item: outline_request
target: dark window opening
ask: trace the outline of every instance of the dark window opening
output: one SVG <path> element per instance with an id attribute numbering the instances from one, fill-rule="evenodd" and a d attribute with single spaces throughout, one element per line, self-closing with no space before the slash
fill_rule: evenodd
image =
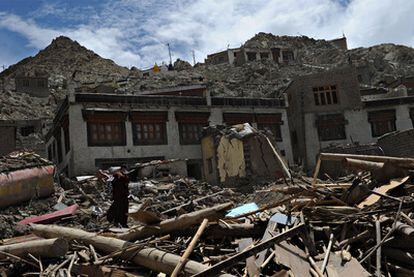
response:
<path id="1" fill-rule="evenodd" d="M 46 81 L 44 80 L 37 80 L 37 87 L 41 88 L 45 88 L 46 86 Z"/>
<path id="2" fill-rule="evenodd" d="M 34 126 L 25 126 L 20 128 L 20 132 L 21 136 L 29 136 L 29 135 L 34 133 L 35 131 L 35 130 Z"/>
<path id="3" fill-rule="evenodd" d="M 278 48 L 272 48 L 271 50 L 273 58 L 274 61 L 278 62 L 280 57 L 280 49 Z"/>
<path id="4" fill-rule="evenodd" d="M 23 82 L 22 83 L 24 87 L 29 87 L 30 85 L 30 81 L 26 79 L 21 81 Z"/>
<path id="5" fill-rule="evenodd" d="M 248 61 L 255 61 L 256 59 L 256 53 L 254 52 L 247 52 L 246 55 L 247 53 L 247 57 Z"/>
<path id="6" fill-rule="evenodd" d="M 338 102 L 336 87 L 335 85 L 330 85 L 332 86 L 327 86 L 323 87 L 313 88 L 314 100 L 314 102 L 316 106 L 323 105 L 328 105 L 337 104 Z"/>
<path id="7" fill-rule="evenodd" d="M 150 75 L 150 73 L 148 72 L 144 72 L 143 75 L 143 77 L 149 77 Z"/>
<path id="8" fill-rule="evenodd" d="M 374 137 L 378 137 L 390 132 L 396 131 L 396 125 L 395 120 L 396 122 L 395 111 L 393 110 L 384 110 L 386 111 L 381 111 L 369 112 L 368 115 L 368 119 L 371 125 L 371 130 L 373 138 Z"/>
<path id="9" fill-rule="evenodd" d="M 261 60 L 265 60 L 269 59 L 269 53 L 260 53 L 260 58 Z"/>
<path id="10" fill-rule="evenodd" d="M 335 114 L 333 115 L 327 115 L 319 116 L 317 123 L 319 137 L 321 141 L 340 140 L 346 139 L 346 137 L 345 126 L 346 122 L 342 114 Z"/>
<path id="11" fill-rule="evenodd" d="M 276 141 L 282 141 L 281 127 L 280 124 L 266 124 L 257 123 L 258 129 L 259 129 L 268 131 L 272 133 Z"/>
<path id="12" fill-rule="evenodd" d="M 292 51 L 283 51 L 282 54 L 283 61 L 286 62 L 294 61 L 294 55 Z"/>

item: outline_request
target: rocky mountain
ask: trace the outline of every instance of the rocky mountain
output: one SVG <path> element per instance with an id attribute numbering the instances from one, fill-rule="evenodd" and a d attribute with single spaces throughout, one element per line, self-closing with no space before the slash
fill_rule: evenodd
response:
<path id="1" fill-rule="evenodd" d="M 296 61 L 290 64 L 281 64 L 271 61 L 259 61 L 247 62 L 240 66 L 225 64 L 212 65 L 200 63 L 193 67 L 185 61 L 178 60 L 174 63 L 175 71 L 163 71 L 145 76 L 141 71 L 134 68 L 130 70 L 117 65 L 113 61 L 103 58 L 72 40 L 66 37 L 59 37 L 53 40 L 51 44 L 35 56 L 27 58 L 3 71 L 0 76 L 4 86 L 3 93 L 0 93 L 0 119 L 8 118 L 13 119 L 39 117 L 51 117 L 57 101 L 69 91 L 86 82 L 93 83 L 126 79 L 128 80 L 125 86 L 116 90 L 120 93 L 131 93 L 138 94 L 142 91 L 167 87 L 195 84 L 206 84 L 213 95 L 260 97 L 279 97 L 281 91 L 295 78 L 301 75 L 327 70 L 332 68 L 351 64 L 356 67 L 364 85 L 377 86 L 383 83 L 389 83 L 402 76 L 414 75 L 414 49 L 406 46 L 390 44 L 383 44 L 367 48 L 359 48 L 347 50 L 338 47 L 330 41 L 313 39 L 303 36 L 292 37 L 288 36 L 277 36 L 265 33 L 260 33 L 245 42 L 244 46 L 253 49 L 268 49 L 274 46 L 283 46 L 294 50 L 296 54 Z M 34 76 L 38 74 L 47 74 L 53 99 L 41 99 L 14 92 L 14 78 L 19 75 Z"/>
<path id="2" fill-rule="evenodd" d="M 110 80 L 119 80 L 127 77 L 130 71 L 126 68 L 116 64 L 111 60 L 103 58 L 67 37 L 61 36 L 54 39 L 49 46 L 42 50 L 36 56 L 26 58 L 8 68 L 0 73 L 0 77 L 2 88 L 0 91 L 0 119 L 19 119 L 42 118 L 52 118 L 54 110 L 58 101 L 64 97 L 69 91 L 85 82 L 100 82 Z M 15 91 L 15 76 L 48 76 L 50 93 L 52 98 L 48 98 L 44 99 L 30 96 L 24 93 Z"/>
<path id="3" fill-rule="evenodd" d="M 274 46 L 284 46 L 295 50 L 297 56 L 295 62 L 289 65 L 276 63 L 272 61 L 258 61 L 248 62 L 240 66 L 234 66 L 227 64 L 212 65 L 200 64 L 192 68 L 185 67 L 181 70 L 164 72 L 144 78 L 139 78 L 130 84 L 129 90 L 138 93 L 142 90 L 147 90 L 170 86 L 184 85 L 205 82 L 213 95 L 243 96 L 258 97 L 278 97 L 281 91 L 297 76 L 328 70 L 336 67 L 345 66 L 350 64 L 356 67 L 362 79 L 362 85 L 377 86 L 383 83 L 390 83 L 402 76 L 414 75 L 414 49 L 406 46 L 390 44 L 383 44 L 367 48 L 359 48 L 347 50 L 339 48 L 330 41 L 313 39 L 303 36 L 294 37 L 286 36 L 276 36 L 271 34 L 259 33 L 243 45 L 251 49 L 268 49 Z"/>

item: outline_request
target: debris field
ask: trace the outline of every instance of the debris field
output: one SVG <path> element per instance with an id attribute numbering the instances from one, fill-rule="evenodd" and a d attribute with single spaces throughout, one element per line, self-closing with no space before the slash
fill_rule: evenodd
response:
<path id="1" fill-rule="evenodd" d="M 129 209 L 127 227 L 108 222 L 106 215 L 112 201 L 111 181 L 120 169 L 100 170 L 93 176 L 85 176 L 70 180 L 62 176 L 54 176 L 53 191 L 42 197 L 34 193 L 30 199 L 2 208 L 0 215 L 0 276 L 373 276 L 414 276 L 414 216 L 412 212 L 414 204 L 414 188 L 411 171 L 414 167 L 414 159 L 379 156 L 321 153 L 313 178 L 293 171 L 291 178 L 230 188 L 216 186 L 186 177 L 173 175 L 154 169 L 152 177 L 141 177 L 133 167 L 124 172 L 129 178 Z M 32 153 L 11 153 L 0 161 L 1 175 L 6 177 L 13 173 L 21 176 L 18 171 L 40 169 L 51 165 Z M 339 162 L 353 173 L 335 180 L 320 174 L 318 169 L 323 162 Z M 9 189 L 10 181 L 0 180 L 0 198 L 18 192 Z M 152 165 L 160 164 L 164 161 L 153 161 Z"/>

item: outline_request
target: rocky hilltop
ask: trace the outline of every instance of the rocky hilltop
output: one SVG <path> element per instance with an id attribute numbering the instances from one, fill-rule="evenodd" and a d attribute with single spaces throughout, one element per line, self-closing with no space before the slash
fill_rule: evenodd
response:
<path id="1" fill-rule="evenodd" d="M 131 93 L 138 94 L 142 91 L 167 87 L 195 84 L 206 84 L 213 95 L 229 96 L 262 97 L 279 97 L 282 90 L 297 76 L 323 71 L 332 68 L 351 64 L 356 67 L 361 75 L 361 81 L 364 85 L 377 86 L 383 83 L 389 83 L 402 76 L 414 75 L 414 49 L 409 47 L 391 44 L 382 44 L 367 48 L 359 48 L 347 50 L 338 47 L 330 41 L 313 39 L 305 36 L 292 37 L 288 36 L 277 36 L 265 33 L 260 33 L 245 42 L 244 46 L 252 49 L 269 48 L 276 46 L 283 46 L 294 50 L 296 54 L 296 61 L 290 64 L 279 64 L 272 61 L 258 61 L 248 62 L 238 66 L 226 64 L 211 65 L 200 63 L 193 67 L 185 61 L 177 60 L 173 71 L 163 71 L 145 76 L 141 71 L 134 68 L 130 70 L 98 55 L 66 37 L 59 37 L 53 40 L 51 44 L 35 56 L 24 59 L 16 64 L 11 66 L 0 74 L 4 88 L 0 94 L 0 118 L 11 119 L 42 117 L 50 118 L 58 100 L 76 87 L 86 83 L 96 83 L 108 81 L 128 80 L 123 87 L 116 90 L 120 93 Z M 21 75 L 35 76 L 39 74 L 47 74 L 49 78 L 50 91 L 54 99 L 41 99 L 14 92 L 14 77 Z"/>

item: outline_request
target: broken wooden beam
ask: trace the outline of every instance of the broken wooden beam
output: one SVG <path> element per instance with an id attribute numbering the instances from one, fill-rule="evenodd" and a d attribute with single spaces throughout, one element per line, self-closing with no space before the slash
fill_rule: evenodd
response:
<path id="1" fill-rule="evenodd" d="M 171 277 L 177 277 L 180 273 L 183 267 L 189 259 L 189 257 L 198 242 L 208 223 L 208 219 L 204 219 L 190 243 L 185 251 L 176 267 L 171 275 Z"/>
<path id="2" fill-rule="evenodd" d="M 405 158 L 385 156 L 363 155 L 350 154 L 330 153 L 320 153 L 318 157 L 322 160 L 339 161 L 341 161 L 346 158 L 361 160 L 369 161 L 373 162 L 388 163 L 392 164 L 396 166 L 407 168 L 414 168 L 414 159 L 412 158 Z"/>
<path id="3" fill-rule="evenodd" d="M 32 224 L 31 226 L 34 233 L 40 236 L 47 238 L 61 237 L 70 240 L 75 240 L 83 243 L 87 245 L 91 244 L 98 250 L 108 254 L 135 244 L 115 238 L 106 237 L 78 229 L 53 225 L 44 225 Z M 152 247 L 137 249 L 137 251 L 133 253 L 126 253 L 119 256 L 126 260 L 130 260 L 139 265 L 148 268 L 157 272 L 162 272 L 167 274 L 171 274 L 178 263 L 181 257 Z M 184 275 L 188 276 L 196 274 L 208 269 L 209 267 L 203 264 L 190 260 L 184 266 L 183 271 Z"/>
<path id="4" fill-rule="evenodd" d="M 223 270 L 232 266 L 240 261 L 245 259 L 262 251 L 270 247 L 275 244 L 283 241 L 299 233 L 304 228 L 305 224 L 301 223 L 295 227 L 268 239 L 242 252 L 238 253 L 227 259 L 223 261 L 218 263 L 211 267 L 199 273 L 194 275 L 198 277 L 205 276 L 216 276 Z"/>
<path id="5" fill-rule="evenodd" d="M 128 232 L 117 235 L 117 238 L 124 240 L 130 241 L 135 240 L 146 238 L 154 235 L 159 236 L 169 234 L 177 230 L 188 228 L 195 225 L 200 224 L 203 220 L 205 218 L 213 221 L 218 219 L 224 217 L 224 213 L 228 210 L 233 207 L 233 203 L 225 203 L 201 210 L 185 214 L 178 217 L 165 220 L 156 225 L 152 225 L 140 226 L 136 228 L 131 228 Z"/>
<path id="6" fill-rule="evenodd" d="M 67 253 L 68 249 L 68 244 L 66 240 L 61 238 L 54 238 L 52 239 L 44 239 L 29 241 L 18 243 L 8 245 L 0 246 L 0 252 L 8 253 L 17 256 L 21 257 L 25 257 L 30 254 L 36 257 L 40 257 L 53 258 L 63 256 Z M 6 257 L 5 255 L 0 253 L 0 259 Z"/>

